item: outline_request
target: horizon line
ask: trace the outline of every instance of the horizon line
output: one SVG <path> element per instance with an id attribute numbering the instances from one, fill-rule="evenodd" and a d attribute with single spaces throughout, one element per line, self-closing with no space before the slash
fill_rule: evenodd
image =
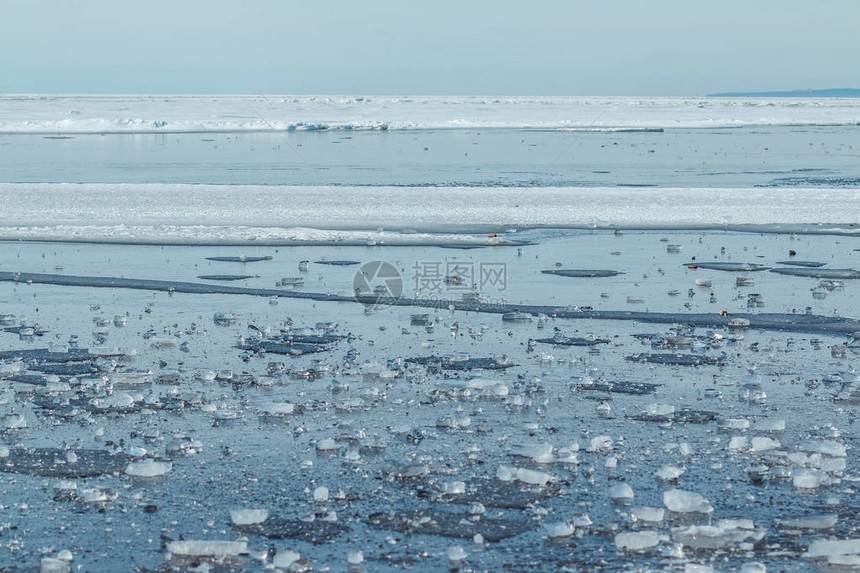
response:
<path id="1" fill-rule="evenodd" d="M 415 93 L 402 92 L 380 93 L 345 92 L 341 93 L 261 92 L 128 92 L 63 92 L 59 91 L 37 92 L 8 92 L 0 91 L 0 97 L 25 97 L 44 96 L 67 97 L 93 96 L 100 97 L 146 96 L 197 97 L 263 97 L 267 96 L 284 97 L 455 97 L 473 98 L 478 97 L 533 98 L 625 98 L 630 97 L 653 98 L 688 98 L 763 97 L 810 97 L 822 92 L 843 92 L 854 93 L 860 98 L 860 88 L 817 88 L 811 89 L 718 92 L 703 94 L 676 94 L 654 95 L 632 93 L 620 94 L 555 94 L 525 93 L 510 94 L 502 93 Z M 855 96 L 819 96 L 817 97 L 856 97 Z"/>

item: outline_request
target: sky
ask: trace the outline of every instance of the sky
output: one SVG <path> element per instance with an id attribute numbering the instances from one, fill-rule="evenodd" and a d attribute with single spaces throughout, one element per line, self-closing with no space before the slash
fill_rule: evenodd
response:
<path id="1" fill-rule="evenodd" d="M 391 1 L 197 0 L 0 0 L 0 93 L 147 93 L 266 94 L 587 95 L 695 96 L 718 92 L 860 87 L 860 66 L 855 65 L 860 49 L 860 3 L 856 0 L 535 0 L 531 1 L 437 0 L 430 2 Z"/>

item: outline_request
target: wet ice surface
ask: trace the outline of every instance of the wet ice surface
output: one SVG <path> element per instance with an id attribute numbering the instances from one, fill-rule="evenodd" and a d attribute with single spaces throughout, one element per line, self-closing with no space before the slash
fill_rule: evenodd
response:
<path id="1" fill-rule="evenodd" d="M 505 322 L 500 314 L 403 307 L 369 310 L 356 303 L 218 294 L 195 294 L 2 282 L 0 295 L 0 417 L 4 426 L 0 446 L 0 564 L 28 571 L 41 567 L 96 569 L 184 570 L 210 563 L 216 570 L 309 569 L 374 571 L 668 569 L 707 564 L 718 570 L 755 570 L 759 561 L 772 570 L 807 570 L 813 566 L 852 569 L 859 559 L 855 413 L 860 396 L 855 364 L 860 345 L 851 335 L 735 328 L 688 328 L 683 324 L 555 318 L 550 314 Z M 691 257 L 700 262 L 776 265 L 793 250 L 799 260 L 826 262 L 824 269 L 859 268 L 854 238 L 718 233 L 537 231 L 518 234 L 535 244 L 466 251 L 436 248 L 292 247 L 250 249 L 8 243 L 0 250 L 0 271 L 201 282 L 198 276 L 253 271 L 239 286 L 350 295 L 357 267 L 310 263 L 301 271 L 299 261 L 389 261 L 402 272 L 404 294 L 460 300 L 473 288 L 440 280 L 453 268 L 504 263 L 506 287 L 485 281 L 479 295 L 489 300 L 559 307 L 682 313 L 775 313 L 860 317 L 853 280 L 823 287 L 821 278 L 754 272 L 752 286 L 737 286 L 744 272 L 687 267 Z M 544 269 L 593 269 L 596 261 L 616 276 L 571 277 L 543 274 Z M 245 266 L 208 257 L 272 257 Z M 415 268 L 428 272 L 440 263 L 439 282 L 422 281 Z M 305 281 L 277 287 L 290 274 Z"/>

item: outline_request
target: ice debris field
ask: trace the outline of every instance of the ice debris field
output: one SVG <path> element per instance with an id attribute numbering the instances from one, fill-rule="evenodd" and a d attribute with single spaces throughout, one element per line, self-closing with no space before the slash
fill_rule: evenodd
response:
<path id="1" fill-rule="evenodd" d="M 853 570 L 860 564 L 856 408 L 860 400 L 857 247 L 853 236 L 774 233 L 568 230 L 523 232 L 489 247 L 300 245 L 268 247 L 106 245 L 38 242 L 5 243 L 0 255 L 0 459 L 0 564 L 7 571 L 135 570 L 140 571 L 585 571 L 589 570 L 756 571 Z M 489 267 L 505 271 L 491 279 L 467 272 Z M 397 273 L 371 273 L 382 261 Z"/>

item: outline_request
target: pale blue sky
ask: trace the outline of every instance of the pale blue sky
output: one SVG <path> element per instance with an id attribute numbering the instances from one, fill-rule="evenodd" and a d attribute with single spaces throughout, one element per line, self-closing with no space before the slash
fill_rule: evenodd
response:
<path id="1" fill-rule="evenodd" d="M 449 1 L 360 1 L 92 0 L 88 1 L 0 0 L 0 93 L 232 93 L 588 95 L 701 95 L 714 92 L 843 87 L 860 87 L 860 32 L 860 3 L 856 0 L 687 0 Z"/>

